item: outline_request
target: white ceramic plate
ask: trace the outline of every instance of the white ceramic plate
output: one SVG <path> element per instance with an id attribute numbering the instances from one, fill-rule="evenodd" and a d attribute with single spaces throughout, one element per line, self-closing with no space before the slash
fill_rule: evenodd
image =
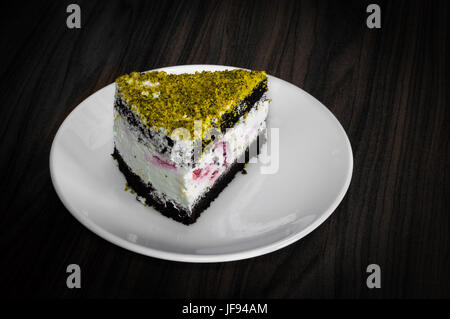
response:
<path id="1" fill-rule="evenodd" d="M 220 262 L 248 258 L 271 252 L 284 247 L 307 235 L 331 215 L 345 195 L 351 179 L 353 163 L 351 146 L 344 130 L 330 111 L 314 98 L 296 86 L 269 75 L 269 90 L 272 101 L 268 121 L 269 133 L 275 131 L 270 128 L 278 128 L 279 138 L 279 164 L 276 170 L 276 155 L 272 155 L 270 163 L 260 161 L 247 166 L 248 175 L 238 174 L 235 178 L 193 225 L 186 226 L 163 216 L 154 210 L 139 203 L 133 194 L 124 191 L 125 181 L 110 155 L 113 149 L 112 139 L 114 84 L 109 85 L 90 96 L 72 111 L 60 127 L 53 141 L 50 157 L 50 167 L 52 180 L 57 193 L 68 210 L 85 226 L 103 238 L 121 247 L 146 255 L 164 259 L 189 262 Z M 172 73 L 233 69 L 229 67 L 209 65 L 186 65 L 159 69 Z M 277 171 L 273 174 L 262 174 L 262 167 L 269 171 Z M 271 133 L 268 138 L 274 138 L 277 134 Z"/>

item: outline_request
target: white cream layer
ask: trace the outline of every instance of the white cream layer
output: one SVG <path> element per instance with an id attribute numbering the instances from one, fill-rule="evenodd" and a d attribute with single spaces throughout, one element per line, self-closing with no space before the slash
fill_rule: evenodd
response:
<path id="1" fill-rule="evenodd" d="M 199 163 L 194 168 L 185 165 L 181 166 L 171 159 L 176 158 L 176 153 L 181 147 L 185 150 L 187 143 L 175 141 L 171 154 L 162 155 L 140 142 L 139 138 L 144 138 L 139 130 L 129 125 L 127 120 L 123 118 L 114 109 L 114 138 L 115 146 L 125 162 L 135 174 L 139 176 L 144 182 L 151 183 L 155 190 L 153 194 L 163 202 L 170 201 L 177 207 L 190 211 L 197 201 L 231 165 L 235 160 L 243 154 L 248 146 L 266 127 L 265 119 L 268 113 L 268 101 L 263 98 L 248 114 L 245 118 L 241 118 L 232 129 L 227 130 L 208 151 L 204 152 Z"/>

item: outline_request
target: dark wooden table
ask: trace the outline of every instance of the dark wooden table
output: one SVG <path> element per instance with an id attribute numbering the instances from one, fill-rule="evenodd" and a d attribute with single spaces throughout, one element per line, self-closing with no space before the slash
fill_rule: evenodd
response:
<path id="1" fill-rule="evenodd" d="M 76 1 L 81 7 L 82 29 L 68 29 L 66 25 L 66 6 L 73 1 L 35 2 L 27 5 L 16 1 L 2 9 L 1 30 L 1 138 L 0 292 L 3 296 L 94 297 L 219 297 L 354 298 L 450 297 L 449 136 L 449 42 L 448 7 L 445 1 L 377 1 L 382 10 L 382 29 L 369 29 L 366 25 L 368 1 L 142 1 Z M 49 153 L 52 140 L 64 118 L 84 99 L 125 72 L 175 65 L 204 63 L 263 69 L 306 90 L 326 105 L 341 122 L 351 141 L 354 154 L 354 175 L 347 195 L 333 215 L 309 236 L 283 249 L 254 259 L 226 263 L 196 264 L 171 262 L 138 255 L 113 245 L 83 227 L 65 208 L 54 191 L 49 174 Z M 82 289 L 66 288 L 66 266 L 72 263 L 80 264 L 82 271 Z M 382 272 L 382 288 L 369 290 L 366 286 L 366 266 L 373 263 L 379 264 Z"/>

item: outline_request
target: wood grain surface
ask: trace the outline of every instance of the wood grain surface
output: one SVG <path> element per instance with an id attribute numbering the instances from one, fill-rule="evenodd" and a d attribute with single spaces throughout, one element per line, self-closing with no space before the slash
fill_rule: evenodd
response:
<path id="1" fill-rule="evenodd" d="M 16 1 L 1 9 L 1 81 L 0 138 L 1 152 L 0 279 L 1 295 L 11 297 L 87 297 L 224 298 L 228 297 L 313 298 L 383 298 L 450 297 L 449 116 L 449 10 L 446 1 L 376 1 L 382 8 L 382 29 L 369 29 L 366 25 L 368 1 L 81 1 L 82 29 L 66 28 L 66 6 L 73 1 L 42 1 L 26 4 Z M 54 191 L 49 174 L 49 152 L 53 138 L 65 117 L 84 99 L 123 73 L 181 64 L 218 64 L 265 70 L 306 90 L 327 106 L 343 125 L 350 139 L 354 154 L 354 174 L 348 193 L 334 214 L 309 236 L 279 251 L 252 259 L 227 263 L 195 264 L 171 262 L 138 255 L 113 245 L 83 227 L 65 208 Z M 380 264 L 382 272 L 382 288 L 369 290 L 366 286 L 366 266 L 372 263 Z M 66 266 L 72 263 L 80 264 L 82 271 L 82 289 L 66 288 Z"/>

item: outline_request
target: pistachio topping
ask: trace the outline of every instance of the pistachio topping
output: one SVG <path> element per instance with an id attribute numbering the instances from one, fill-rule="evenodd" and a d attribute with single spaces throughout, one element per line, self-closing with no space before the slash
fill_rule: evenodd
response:
<path id="1" fill-rule="evenodd" d="M 222 114 L 232 112 L 239 102 L 251 94 L 256 85 L 268 79 L 264 71 L 248 71 L 239 69 L 213 72 L 208 71 L 198 72 L 191 74 L 168 74 L 164 71 L 143 73 L 135 72 L 121 76 L 116 81 L 120 97 L 128 104 L 132 111 L 138 113 L 143 123 L 149 128 L 164 129 L 169 136 L 176 128 L 187 128 L 193 137 L 194 131 L 194 121 L 201 121 L 203 134 L 215 128 L 220 130 Z"/>

